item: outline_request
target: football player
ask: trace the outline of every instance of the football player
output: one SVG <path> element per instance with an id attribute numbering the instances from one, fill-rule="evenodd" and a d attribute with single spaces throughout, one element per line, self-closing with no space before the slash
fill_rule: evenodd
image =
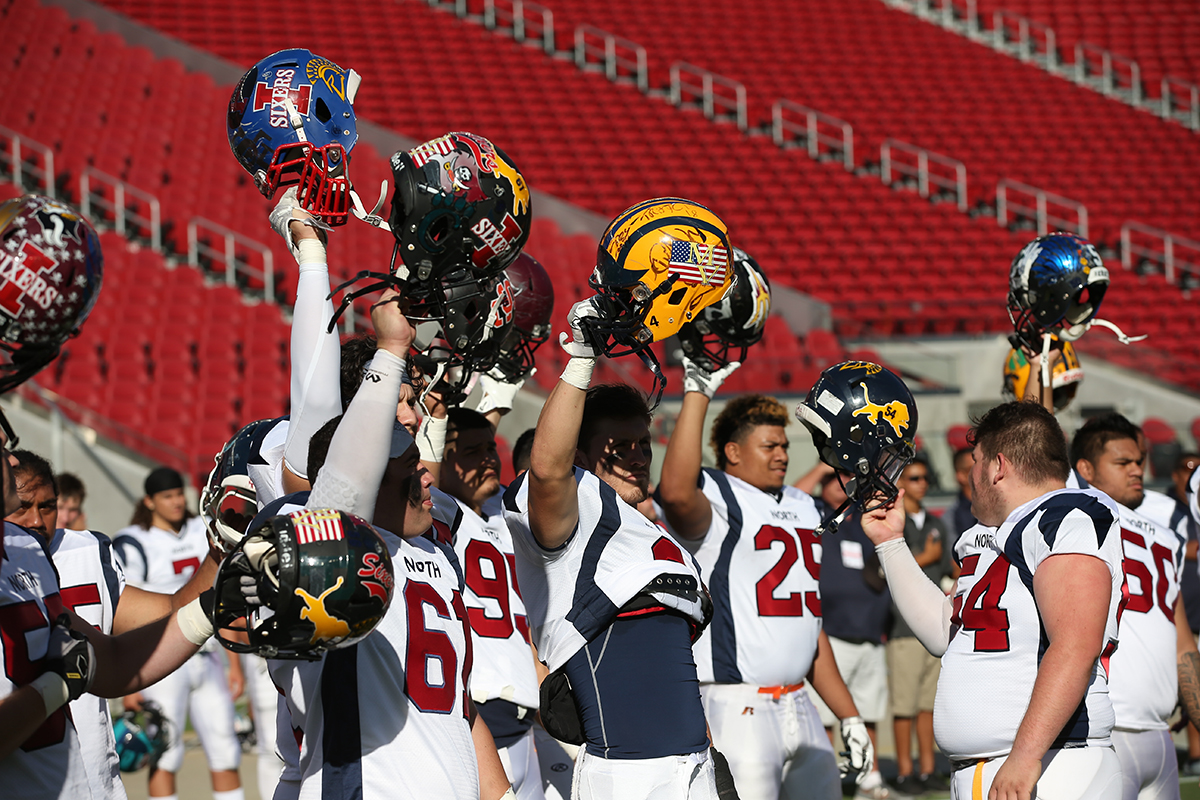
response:
<path id="1" fill-rule="evenodd" d="M 173 595 L 189 582 L 208 557 L 210 545 L 203 520 L 187 511 L 183 477 L 170 467 L 158 467 L 144 481 L 145 496 L 137 505 L 131 525 L 118 531 L 112 543 L 128 584 L 149 593 Z M 124 698 L 125 708 L 136 710 L 144 699 L 152 701 L 181 732 L 186 718 L 190 719 L 204 746 L 216 800 L 239 800 L 243 797 L 238 770 L 242 753 L 234 728 L 233 700 L 240 696 L 244 683 L 241 665 L 236 656 L 228 656 L 229 674 L 225 672 L 226 653 L 213 641 L 178 671 L 139 694 Z M 176 774 L 182 766 L 184 751 L 183 737 L 179 734 L 149 772 L 149 793 L 151 797 L 170 797 L 176 795 Z"/>
<path id="2" fill-rule="evenodd" d="M 92 784 L 70 711 L 62 706 L 87 692 L 110 697 L 138 690 L 178 668 L 211 634 L 212 590 L 172 611 L 170 599 L 151 618 L 157 621 L 118 637 L 108 636 L 69 610 L 44 543 L 24 528 L 6 522 L 0 549 L 0 650 L 6 669 L 0 684 L 0 782 L 7 796 L 26 798 L 71 798 L 92 796 Z M 5 318 L 0 335 L 0 392 L 14 388 L 53 360 L 67 337 L 77 333 L 95 303 L 102 281 L 102 256 L 96 231 L 73 209 L 46 197 L 28 195 L 0 204 L 0 262 L 16 307 L 24 309 L 19 319 Z M 0 413 L 0 478 L 6 515 L 21 510 L 7 445 L 16 440 L 11 427 Z M 98 557 L 90 574 L 97 576 L 97 586 L 84 586 L 75 599 L 82 604 L 93 595 L 101 608 L 110 585 Z M 110 775 L 95 775 L 101 796 L 108 794 L 102 784 Z M 100 540 L 93 538 L 83 547 L 99 548 Z M 59 292 L 54 286 L 72 286 L 72 292 Z M 94 706 L 83 714 L 94 721 Z"/>
<path id="3" fill-rule="evenodd" d="M 488 729 L 467 694 L 472 659 L 467 614 L 461 598 L 462 574 L 452 549 L 424 535 L 433 525 L 430 479 L 410 434 L 396 420 L 396 408 L 414 330 L 400 311 L 395 292 L 388 290 L 371 311 L 379 346 L 362 384 L 344 416 L 328 423 L 311 442 L 310 455 L 314 485 L 307 502 L 308 508 L 340 508 L 374 522 L 388 543 L 396 571 L 395 602 L 371 635 L 352 647 L 328 652 L 319 662 L 270 661 L 271 674 L 286 699 L 291 723 L 304 734 L 299 755 L 300 795 L 318 794 L 327 800 L 353 797 L 498 799 L 510 789 Z M 294 789 L 281 780 L 280 793 Z"/>
<path id="4" fill-rule="evenodd" d="M 952 794 L 1003 800 L 1041 796 L 1112 799 L 1121 797 L 1121 767 L 1112 747 L 1113 708 L 1107 693 L 1109 659 L 1116 645 L 1117 617 L 1123 584 L 1119 513 L 1111 498 L 1093 489 L 1066 489 L 1070 467 L 1063 433 L 1051 414 L 1039 404 L 1018 401 L 1000 405 L 985 414 L 973 428 L 972 509 L 980 524 L 964 533 L 955 550 L 962 571 L 949 598 L 921 572 L 903 539 L 904 510 L 899 502 L 869 506 L 863 515 L 862 528 L 873 541 L 898 608 L 925 646 L 943 659 L 934 716 L 936 743 L 953 761 Z M 824 376 L 804 403 L 811 408 L 819 402 Z M 840 411 L 848 417 L 862 410 L 850 403 Z M 846 447 L 833 445 L 828 455 L 837 459 Z"/>
<path id="5" fill-rule="evenodd" d="M 539 707 L 538 680 L 529 643 L 528 623 L 515 575 L 515 553 L 501 505 L 500 463 L 493 428 L 485 416 L 476 411 L 454 407 L 448 411 L 448 427 L 438 491 L 434 491 L 435 505 L 445 504 L 450 526 L 435 520 L 436 534 L 453 547 L 466 577 L 463 598 L 471 624 L 474 654 L 470 693 L 478 711 L 488 725 L 517 798 L 535 800 L 543 798 L 540 767 L 532 728 Z"/>
<path id="6" fill-rule="evenodd" d="M 1180 591 L 1186 535 L 1164 527 L 1137 513 L 1145 495 L 1142 480 L 1145 454 L 1138 445 L 1138 428 L 1117 413 L 1088 420 L 1074 435 L 1070 452 L 1079 473 L 1091 486 L 1112 498 L 1118 505 L 1127 597 L 1120 621 L 1121 645 L 1111 657 L 1109 691 L 1116 719 L 1112 736 L 1123 774 L 1123 799 L 1180 797 L 1177 760 L 1167 721 L 1180 697 L 1190 718 L 1200 718 L 1200 658 L 1187 621 Z"/>
<path id="7" fill-rule="evenodd" d="M 578 753 L 572 795 L 579 800 L 598 798 L 716 798 L 718 788 L 691 646 L 711 617 L 711 603 L 694 559 L 635 507 L 648 497 L 651 410 L 640 390 L 626 385 L 590 386 L 597 356 L 618 351 L 637 353 L 654 372 L 660 395 L 663 383 L 657 363 L 646 347 L 661 336 L 673 334 L 691 316 L 720 299 L 731 286 L 730 248 L 724 223 L 709 210 L 687 200 L 663 198 L 638 204 L 616 218 L 601 238 L 597 266 L 590 283 L 599 294 L 576 304 L 568 315 L 569 329 L 559 339 L 571 359 L 543 407 L 535 430 L 529 469 L 509 486 L 504 497 L 505 514 L 517 554 L 517 570 L 537 652 L 551 672 L 542 683 L 542 722 L 555 738 L 586 746 Z"/>
<path id="8" fill-rule="evenodd" d="M 775 800 L 784 784 L 792 797 L 840 798 L 839 768 L 819 716 L 803 688 L 807 679 L 841 721 L 842 737 L 853 753 L 854 771 L 864 773 L 872 768 L 872 747 L 865 726 L 842 679 L 820 619 L 820 544 L 815 532 L 821 521 L 811 496 L 784 484 L 788 463 L 787 410 L 772 397 L 745 395 L 730 399 L 712 424 L 710 442 L 718 467 L 701 469 L 703 426 L 711 397 L 738 361 L 713 373 L 685 356 L 685 396 L 665 457 L 657 495 L 673 533 L 692 545 L 715 606 L 713 622 L 694 647 L 706 714 L 715 746 L 727 757 L 741 798 Z"/>

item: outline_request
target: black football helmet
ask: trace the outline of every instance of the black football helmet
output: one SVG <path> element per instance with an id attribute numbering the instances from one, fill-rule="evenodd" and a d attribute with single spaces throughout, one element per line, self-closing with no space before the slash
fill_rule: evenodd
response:
<path id="1" fill-rule="evenodd" d="M 496 368 L 509 383 L 521 380 L 529 375 L 534 366 L 534 354 L 537 348 L 548 339 L 551 331 L 551 319 L 554 303 L 554 289 L 552 281 L 542 265 L 523 251 L 505 271 L 510 283 L 513 302 L 513 324 L 500 343 Z"/>
<path id="2" fill-rule="evenodd" d="M 796 416 L 809 430 L 822 461 L 849 477 L 844 486 L 848 498 L 835 519 L 852 503 L 864 511 L 870 511 L 893 502 L 897 496 L 896 480 L 915 454 L 914 440 L 918 423 L 917 408 L 911 392 L 899 377 L 881 365 L 862 361 L 850 361 L 827 367 L 796 410 Z"/>
<path id="3" fill-rule="evenodd" d="M 512 327 L 514 305 L 511 285 L 505 273 L 482 282 L 473 278 L 468 270 L 461 270 L 445 278 L 435 296 L 436 301 L 423 308 L 418 305 L 410 308 L 410 317 L 416 324 L 414 365 L 423 374 L 432 378 L 430 387 L 447 394 L 447 401 L 465 399 L 464 391 L 474 374 L 488 371 L 496 365 L 502 343 Z"/>
<path id="4" fill-rule="evenodd" d="M 258 512 L 257 491 L 247 469 L 251 459 L 257 456 L 264 436 L 278 423 L 278 419 L 263 419 L 246 425 L 235 434 L 215 457 L 215 464 L 200 495 L 200 510 L 211 546 L 227 555 L 244 537 L 250 523 Z"/>
<path id="5" fill-rule="evenodd" d="M 394 572 L 388 548 L 380 533 L 364 520 L 341 511 L 326 509 L 299 511 L 269 518 L 246 536 L 220 566 L 214 586 L 216 593 L 213 615 L 214 633 L 226 648 L 236 652 L 253 652 L 267 658 L 319 659 L 322 651 L 347 647 L 363 639 L 373 630 L 389 607 L 394 589 Z M 230 630 L 248 634 L 248 646 L 224 634 Z M 248 600 L 247 588 L 259 603 Z"/>
<path id="6" fill-rule="evenodd" d="M 678 338 L 684 354 L 693 361 L 706 362 L 708 371 L 716 371 L 735 361 L 744 363 L 749 347 L 761 340 L 770 308 L 771 298 L 769 281 L 758 263 L 741 249 L 733 247 L 734 278 L 732 287 L 723 299 L 704 309 L 693 322 L 686 323 L 679 329 Z"/>
<path id="7" fill-rule="evenodd" d="M 1040 237 L 1025 245 L 1012 262 L 1007 306 L 1020 346 L 1039 354 L 1043 348 L 1043 333 L 1057 334 L 1063 341 L 1074 341 L 1085 333 L 1098 312 L 1109 284 L 1109 273 L 1094 246 L 1086 240 L 1073 234 L 1059 232 Z"/>
<path id="8" fill-rule="evenodd" d="M 0 204 L 0 376 L 0 394 L 15 388 L 51 362 L 67 339 L 77 334 L 97 301 L 103 278 L 103 260 L 99 238 L 92 226 L 75 208 L 41 195 L 25 195 Z"/>
<path id="9" fill-rule="evenodd" d="M 391 160 L 395 185 L 389 220 L 401 264 L 393 263 L 393 272 L 399 279 L 423 283 L 437 280 L 454 271 L 468 267 L 477 277 L 492 277 L 511 264 L 527 240 L 531 226 L 531 196 L 524 178 L 506 153 L 481 136 L 464 132 L 452 132 L 407 151 L 394 154 Z"/>

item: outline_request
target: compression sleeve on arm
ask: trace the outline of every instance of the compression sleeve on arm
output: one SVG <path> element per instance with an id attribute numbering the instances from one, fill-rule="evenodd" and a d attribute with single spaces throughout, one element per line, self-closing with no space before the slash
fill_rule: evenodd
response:
<path id="1" fill-rule="evenodd" d="M 877 546 L 876 550 L 893 598 L 901 614 L 921 642 L 932 655 L 940 657 L 948 647 L 953 602 L 929 578 L 920 567 L 903 539 L 896 539 Z"/>
<path id="2" fill-rule="evenodd" d="M 291 411 L 284 456 L 285 465 L 292 473 L 307 478 L 308 445 L 312 435 L 330 419 L 342 413 L 340 390 L 340 341 L 337 331 L 326 332 L 334 311 L 329 295 L 328 269 L 322 247 L 320 253 L 300 264 L 290 341 L 291 365 L 290 395 Z"/>
<path id="3" fill-rule="evenodd" d="M 311 509 L 334 508 L 355 514 L 371 522 L 380 484 L 390 456 L 402 375 L 407 368 L 404 360 L 385 350 L 378 350 L 364 372 L 364 379 L 333 436 L 325 463 L 321 469 L 306 506 Z"/>

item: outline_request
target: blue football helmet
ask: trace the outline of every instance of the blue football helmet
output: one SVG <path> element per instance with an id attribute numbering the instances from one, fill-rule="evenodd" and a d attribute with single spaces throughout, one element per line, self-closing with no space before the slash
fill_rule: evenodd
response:
<path id="1" fill-rule="evenodd" d="M 226 555 L 241 541 L 258 511 L 256 487 L 250 475 L 249 465 L 253 459 L 260 458 L 259 452 L 264 436 L 279 423 L 279 419 L 264 419 L 250 423 L 239 430 L 223 447 L 215 458 L 215 464 L 201 493 L 199 505 L 211 545 Z"/>
<path id="2" fill-rule="evenodd" d="M 134 772 L 154 763 L 170 745 L 169 723 L 155 704 L 149 701 L 143 701 L 141 712 L 127 711 L 114 722 L 114 735 L 120 770 L 124 772 Z"/>
<path id="3" fill-rule="evenodd" d="M 1077 235 L 1059 232 L 1039 237 L 1026 245 L 1014 259 L 1010 271 L 1010 287 L 1007 304 L 1019 344 L 1033 353 L 1043 350 L 1043 334 L 1050 333 L 1066 341 L 1074 341 L 1086 332 L 1097 314 L 1109 284 L 1109 273 L 1093 244 Z"/>
<path id="4" fill-rule="evenodd" d="M 350 191 L 352 187 L 347 172 L 348 158 L 358 139 L 353 104 L 361 78 L 354 70 L 347 71 L 328 60 L 301 48 L 278 51 L 255 64 L 238 83 L 229 102 L 226 130 L 233 155 L 252 177 L 262 194 L 270 199 L 281 186 L 296 185 L 301 206 L 330 225 L 345 224 L 351 204 Z"/>
<path id="5" fill-rule="evenodd" d="M 67 339 L 77 334 L 98 299 L 103 277 L 103 258 L 99 239 L 90 222 L 71 206 L 41 195 L 25 195 L 0 204 L 0 393 L 9 391 L 27 380 L 53 360 Z"/>

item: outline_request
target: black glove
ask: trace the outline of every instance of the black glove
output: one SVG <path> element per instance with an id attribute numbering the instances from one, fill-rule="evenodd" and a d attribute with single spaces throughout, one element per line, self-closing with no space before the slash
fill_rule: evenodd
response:
<path id="1" fill-rule="evenodd" d="M 718 800 L 739 800 L 733 777 L 726 757 L 714 747 L 710 747 L 710 756 L 714 763 L 715 778 Z"/>
<path id="2" fill-rule="evenodd" d="M 66 614 L 62 614 L 53 623 L 47 648 L 45 663 L 47 670 L 55 672 L 66 682 L 70 700 L 75 700 L 89 690 L 93 682 L 96 658 L 93 647 L 85 635 L 72 629 L 70 617 Z"/>

